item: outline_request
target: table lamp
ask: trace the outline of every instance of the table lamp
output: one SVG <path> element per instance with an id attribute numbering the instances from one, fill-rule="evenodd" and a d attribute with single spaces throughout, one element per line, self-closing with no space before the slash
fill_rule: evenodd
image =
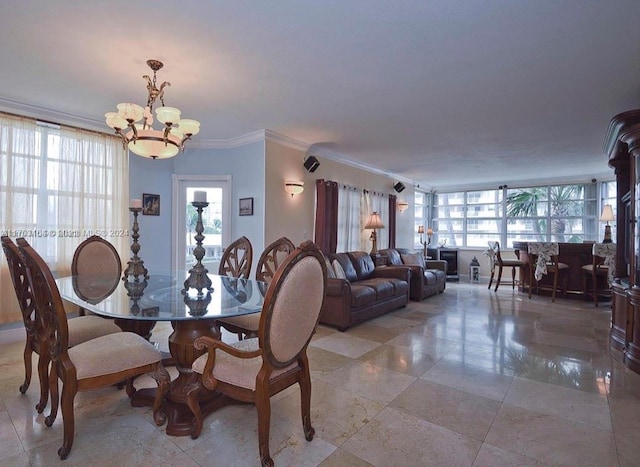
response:
<path id="1" fill-rule="evenodd" d="M 371 254 L 377 253 L 377 234 L 375 230 L 385 228 L 384 224 L 383 224 L 380 216 L 377 212 L 373 212 L 370 216 L 367 222 L 364 227 L 366 229 L 372 229 L 372 234 L 371 232 L 370 240 L 372 240 L 372 247 Z"/>
<path id="2" fill-rule="evenodd" d="M 612 243 L 611 228 L 609 224 L 610 221 L 615 221 L 615 217 L 613 212 L 612 205 L 608 204 L 603 207 L 601 215 L 599 220 L 602 222 L 606 222 L 605 229 L 604 238 L 602 243 Z"/>

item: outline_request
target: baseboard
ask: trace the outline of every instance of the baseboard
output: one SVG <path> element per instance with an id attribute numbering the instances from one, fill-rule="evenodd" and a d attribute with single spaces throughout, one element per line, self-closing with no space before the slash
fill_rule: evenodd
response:
<path id="1" fill-rule="evenodd" d="M 25 331 L 23 327 L 19 327 L 7 329 L 0 329 L 0 345 L 12 343 L 22 341 L 25 339 Z"/>

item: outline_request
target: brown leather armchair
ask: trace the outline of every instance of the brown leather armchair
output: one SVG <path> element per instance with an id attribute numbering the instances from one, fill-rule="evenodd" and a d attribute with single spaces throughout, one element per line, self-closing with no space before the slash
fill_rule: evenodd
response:
<path id="1" fill-rule="evenodd" d="M 424 262 L 425 266 L 417 264 L 406 264 L 403 260 L 403 255 L 413 254 L 409 249 L 387 249 L 379 250 L 379 254 L 387 258 L 386 264 L 391 267 L 403 267 L 411 269 L 410 294 L 411 300 L 420 301 L 427 297 L 443 292 L 446 287 L 446 280 L 447 262 L 443 260 L 427 260 Z"/>

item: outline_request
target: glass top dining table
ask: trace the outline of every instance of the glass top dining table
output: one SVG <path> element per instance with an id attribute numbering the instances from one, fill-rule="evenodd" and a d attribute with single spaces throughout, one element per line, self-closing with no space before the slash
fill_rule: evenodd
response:
<path id="1" fill-rule="evenodd" d="M 149 321 L 175 321 L 219 318 L 244 315 L 259 312 L 262 306 L 267 284 L 249 279 L 243 279 L 209 274 L 213 290 L 199 295 L 194 288 L 183 294 L 183 283 L 188 274 L 182 271 L 174 275 L 150 273 L 148 280 L 131 281 L 123 281 L 118 277 L 85 274 L 60 278 L 56 280 L 62 298 L 87 310 L 104 317 Z"/>
<path id="2" fill-rule="evenodd" d="M 268 285 L 263 282 L 209 274 L 212 284 L 212 290 L 199 295 L 194 288 L 183 294 L 184 282 L 188 274 L 182 271 L 174 275 L 149 273 L 148 280 L 124 281 L 119 277 L 92 275 L 82 275 L 59 278 L 56 282 L 62 298 L 86 310 L 101 316 L 115 319 L 115 323 L 125 331 L 136 332 L 149 340 L 156 321 L 170 321 L 173 329 L 168 341 L 171 358 L 163 360 L 166 365 L 175 365 L 178 375 L 172 382 L 163 403 L 163 409 L 167 417 L 166 434 L 176 436 L 186 436 L 191 435 L 195 420 L 187 404 L 187 393 L 196 388 L 201 411 L 203 416 L 231 403 L 229 399 L 205 388 L 191 369 L 192 362 L 206 351 L 193 346 L 196 339 L 203 336 L 217 339 L 221 337 L 215 319 L 261 312 Z M 132 406 L 152 406 L 154 389 L 141 389 L 130 398 Z"/>

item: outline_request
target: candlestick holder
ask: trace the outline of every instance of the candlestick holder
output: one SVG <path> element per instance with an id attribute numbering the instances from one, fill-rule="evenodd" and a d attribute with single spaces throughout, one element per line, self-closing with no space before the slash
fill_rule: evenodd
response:
<path id="1" fill-rule="evenodd" d="M 427 247 L 431 242 L 431 237 L 433 235 L 428 232 L 427 233 L 427 239 L 423 241 L 423 233 L 422 231 L 421 233 L 419 228 L 420 238 L 420 242 L 423 246 L 423 256 L 426 261 L 427 257 Z"/>
<path id="2" fill-rule="evenodd" d="M 195 265 L 190 269 L 188 278 L 184 283 L 184 288 L 181 293 L 186 294 L 190 288 L 197 289 L 199 296 L 204 295 L 203 289 L 209 291 L 213 291 L 211 279 L 207 275 L 208 271 L 202 263 L 202 259 L 205 255 L 206 251 L 202 244 L 205 237 L 202 233 L 204 229 L 202 222 L 202 212 L 210 203 L 195 201 L 191 203 L 196 209 L 198 214 L 197 223 L 195 228 L 196 232 L 195 238 L 197 246 L 193 249 L 193 254 L 196 259 Z"/>
<path id="3" fill-rule="evenodd" d="M 127 282 L 131 276 L 134 281 L 139 281 L 141 276 L 146 280 L 149 278 L 148 271 L 144 266 L 144 262 L 138 257 L 138 253 L 141 247 L 138 241 L 139 236 L 139 227 L 137 219 L 138 215 L 142 210 L 142 208 L 138 208 L 130 207 L 129 210 L 134 214 L 134 219 L 132 227 L 132 237 L 133 241 L 131 247 L 131 251 L 133 252 L 133 256 L 128 263 L 123 275 L 122 280 Z"/>
<path id="4" fill-rule="evenodd" d="M 212 296 L 208 291 L 202 294 L 198 294 L 195 298 L 186 293 L 183 299 L 189 310 L 189 314 L 193 316 L 202 316 L 206 315 L 208 311 L 208 307 L 212 299 Z"/>
<path id="5" fill-rule="evenodd" d="M 130 305 L 130 311 L 132 315 L 137 316 L 140 312 L 140 308 L 138 302 L 144 294 L 144 290 L 148 284 L 147 280 L 138 281 L 125 281 L 124 286 L 127 291 L 127 294 L 130 298 L 132 303 Z"/>

